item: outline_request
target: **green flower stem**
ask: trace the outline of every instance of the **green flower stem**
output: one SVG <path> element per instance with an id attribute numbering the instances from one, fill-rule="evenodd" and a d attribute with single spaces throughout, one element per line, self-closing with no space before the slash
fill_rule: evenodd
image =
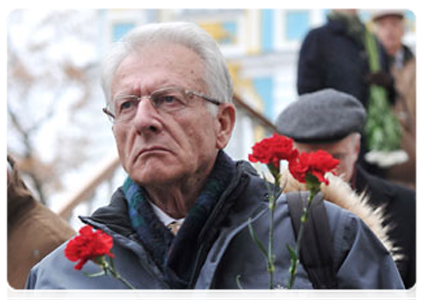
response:
<path id="1" fill-rule="evenodd" d="M 291 259 L 291 265 L 289 271 L 290 277 L 288 282 L 287 289 L 292 289 L 295 282 L 299 260 L 301 246 L 301 242 L 303 235 L 304 229 L 304 225 L 307 221 L 312 201 L 317 194 L 320 190 L 320 182 L 313 176 L 309 176 L 306 179 L 306 185 L 310 192 L 308 198 L 307 204 L 301 216 L 301 221 L 298 235 L 295 250 L 295 255 Z"/>
<path id="2" fill-rule="evenodd" d="M 276 198 L 273 194 L 269 202 L 270 216 L 269 241 L 268 252 L 268 254 L 267 261 L 268 259 L 268 270 L 270 278 L 269 279 L 269 288 L 273 290 L 274 282 L 274 273 L 275 269 L 274 262 L 273 245 L 274 241 L 274 215 L 276 203 Z"/>
<path id="3" fill-rule="evenodd" d="M 280 184 L 280 177 L 279 170 L 271 170 L 272 174 L 275 179 L 275 182 L 273 192 L 270 197 L 269 202 L 270 217 L 269 236 L 269 246 L 267 250 L 268 251 L 267 258 L 267 262 L 268 266 L 267 269 L 269 273 L 269 300 L 273 300 L 273 278 L 275 271 L 275 260 L 273 252 L 274 230 L 274 220 L 276 205 L 276 201 L 277 189 Z"/>
<path id="4" fill-rule="evenodd" d="M 136 289 L 133 285 L 120 275 L 115 269 L 112 262 L 112 259 L 110 259 L 111 263 L 109 264 L 105 259 L 102 263 L 102 267 L 105 273 L 108 274 L 108 273 L 121 282 L 128 288 L 131 289 Z"/>

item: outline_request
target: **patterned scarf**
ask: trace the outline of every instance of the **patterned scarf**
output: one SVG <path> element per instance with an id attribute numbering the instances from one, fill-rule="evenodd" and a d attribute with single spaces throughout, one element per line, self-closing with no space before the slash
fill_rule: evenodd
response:
<path id="1" fill-rule="evenodd" d="M 221 150 L 217 157 L 215 165 L 211 173 L 208 177 L 205 185 L 201 193 L 185 218 L 185 220 L 176 236 L 171 233 L 158 218 L 154 212 L 148 200 L 147 192 L 140 186 L 135 183 L 128 177 L 125 181 L 122 188 L 124 192 L 128 205 L 128 211 L 132 226 L 136 232 L 144 246 L 163 273 L 165 281 L 173 288 L 187 288 L 193 271 L 196 255 L 201 245 L 201 240 L 199 240 L 199 235 L 217 202 L 235 174 L 235 163 Z"/>
<path id="2" fill-rule="evenodd" d="M 355 40 L 358 45 L 363 45 L 363 41 L 365 30 L 365 26 L 360 20 L 358 16 L 354 14 L 345 13 L 337 11 L 331 11 L 327 17 L 330 21 L 336 22 L 340 22 L 345 24 L 345 28 L 347 35 L 348 35 Z"/>

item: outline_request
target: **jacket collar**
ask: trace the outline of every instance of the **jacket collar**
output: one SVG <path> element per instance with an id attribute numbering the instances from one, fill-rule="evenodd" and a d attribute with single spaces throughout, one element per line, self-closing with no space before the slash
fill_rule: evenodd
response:
<path id="1" fill-rule="evenodd" d="M 126 237 L 132 236 L 135 232 L 131 225 L 130 220 L 127 213 L 128 209 L 124 194 L 121 188 L 118 188 L 112 196 L 110 204 L 106 206 L 102 207 L 98 209 L 90 216 L 80 216 L 81 221 L 89 224 L 97 228 L 101 224 L 106 226 L 100 229 L 104 230 L 107 233 L 115 232 Z"/>
<path id="2" fill-rule="evenodd" d="M 368 180 L 364 179 L 361 175 L 368 174 L 358 166 L 357 169 L 356 188 L 353 190 L 350 185 L 339 177 L 329 174 L 329 185 L 322 184 L 321 189 L 324 199 L 337 205 L 358 216 L 373 232 L 390 252 L 396 261 L 402 258 L 399 253 L 399 249 L 395 247 L 393 242 L 389 237 L 389 232 L 391 228 L 387 225 L 383 225 L 384 221 L 387 217 L 384 208 L 379 205 L 374 206 L 371 199 L 378 195 L 369 194 Z M 283 173 L 283 178 L 286 182 L 286 187 L 284 192 L 300 191 L 305 189 L 305 185 L 301 184 L 292 177 L 289 172 Z M 391 189 L 387 186 L 385 193 L 391 193 Z"/>

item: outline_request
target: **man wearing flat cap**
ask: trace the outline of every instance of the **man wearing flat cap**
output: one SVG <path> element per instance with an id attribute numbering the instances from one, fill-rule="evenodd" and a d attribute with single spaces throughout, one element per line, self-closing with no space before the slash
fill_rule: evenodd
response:
<path id="1" fill-rule="evenodd" d="M 325 89 L 319 91 L 302 95 L 279 115 L 276 122 L 277 130 L 281 133 L 294 139 L 296 146 L 300 152 L 312 152 L 322 148 L 340 161 L 338 173 L 344 180 L 350 183 L 351 187 L 359 193 L 366 192 L 369 198 L 369 203 L 374 209 L 384 206 L 386 217 L 383 225 L 391 227 L 388 233 L 396 248 L 398 247 L 402 257 L 396 262 L 406 287 L 410 288 L 414 285 L 415 281 L 415 192 L 411 190 L 369 174 L 361 167 L 357 163 L 360 147 L 360 139 L 366 116 L 365 110 L 361 103 L 353 96 L 333 89 Z"/>

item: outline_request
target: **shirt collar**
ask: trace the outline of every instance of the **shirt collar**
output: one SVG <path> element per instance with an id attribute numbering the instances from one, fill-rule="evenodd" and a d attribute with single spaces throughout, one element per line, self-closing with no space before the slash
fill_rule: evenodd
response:
<path id="1" fill-rule="evenodd" d="M 153 203 L 150 200 L 149 202 L 152 207 L 154 212 L 161 222 L 166 226 L 167 226 L 172 223 L 175 222 L 179 224 L 182 224 L 184 220 L 184 218 L 180 219 L 175 219 L 170 216 Z"/>

